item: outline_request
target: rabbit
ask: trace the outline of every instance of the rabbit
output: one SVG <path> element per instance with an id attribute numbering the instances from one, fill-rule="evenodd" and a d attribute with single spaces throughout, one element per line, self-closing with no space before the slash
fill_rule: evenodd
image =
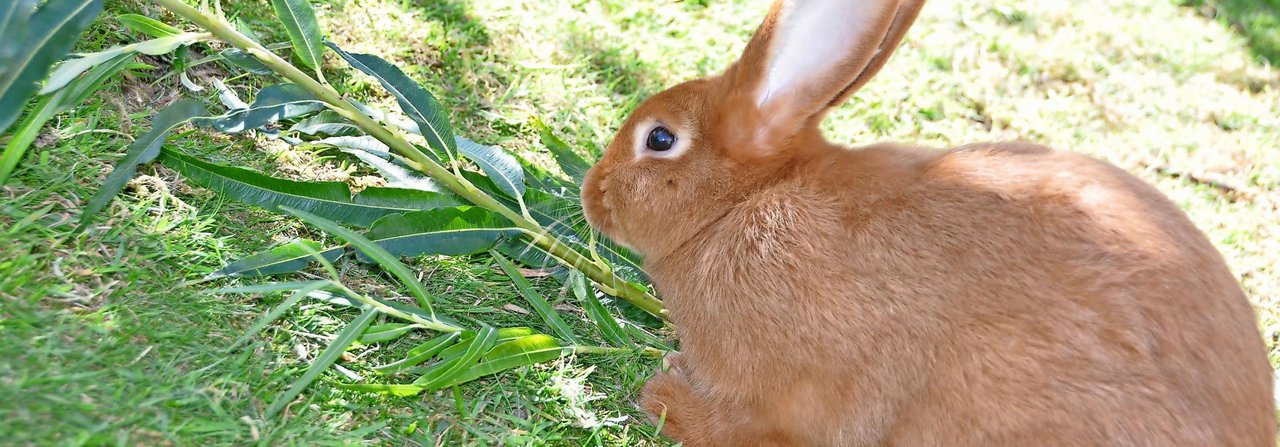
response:
<path id="1" fill-rule="evenodd" d="M 654 287 L 664 299 L 681 344 L 640 391 L 640 405 L 667 436 L 688 446 L 1275 446 L 1277 429 L 1271 370 L 1251 305 L 1220 254 L 1182 211 L 1156 189 L 1115 166 L 1089 157 L 1025 142 L 984 143 L 940 150 L 885 142 L 847 148 L 825 141 L 818 124 L 880 70 L 923 6 L 923 0 L 785 0 L 774 3 L 742 54 L 723 74 L 681 83 L 642 102 L 627 119 L 582 184 L 584 214 L 593 229 L 642 255 Z"/>

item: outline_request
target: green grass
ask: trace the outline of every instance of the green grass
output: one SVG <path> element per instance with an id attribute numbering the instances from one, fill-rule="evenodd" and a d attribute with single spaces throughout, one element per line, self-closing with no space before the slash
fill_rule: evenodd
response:
<path id="1" fill-rule="evenodd" d="M 1216 18 L 1231 26 L 1247 39 L 1248 44 L 1253 53 L 1273 65 L 1280 64 L 1280 0 L 1179 0 L 1181 4 L 1194 7 L 1206 16 Z"/>
<path id="2" fill-rule="evenodd" d="M 582 357 L 541 367 L 520 369 L 451 390 L 407 399 L 349 393 L 331 385 L 347 378 L 332 370 L 275 420 L 261 420 L 263 412 L 354 313 L 311 302 L 293 312 L 245 348 L 227 352 L 224 348 L 280 297 L 216 297 L 179 283 L 198 278 L 231 260 L 300 235 L 320 234 L 278 216 L 221 200 L 159 167 L 142 168 L 139 179 L 84 236 L 70 236 L 79 210 L 129 141 L 107 129 L 138 133 L 154 110 L 179 94 L 173 78 L 151 85 L 159 71 L 130 74 L 80 108 L 53 121 L 0 196 L 0 429 L 13 444 L 327 445 L 348 444 L 664 445 L 633 406 L 634 395 L 656 362 L 636 356 Z M 1250 28 L 1264 8 L 1274 20 L 1274 0 L 1217 1 L 1217 21 L 1174 1 L 1085 1 L 1055 6 L 1045 2 L 937 0 L 929 3 L 906 43 L 879 77 L 825 123 L 831 139 L 856 144 L 889 139 L 939 146 L 1020 137 L 1105 158 L 1155 184 L 1184 208 L 1222 251 L 1254 302 L 1275 363 L 1280 325 L 1280 122 L 1280 73 L 1257 56 L 1275 59 L 1274 28 Z M 766 7 L 765 0 L 712 2 L 513 0 L 442 1 L 324 0 L 316 7 L 330 38 L 349 50 L 386 56 L 430 88 L 452 112 L 456 126 L 474 139 L 546 160 L 528 121 L 540 116 L 577 146 L 598 151 L 636 103 L 667 85 L 720 69 L 735 57 Z M 464 322 L 540 326 L 538 318 L 503 308 L 508 302 L 527 307 L 487 256 L 414 261 L 429 290 L 440 297 L 439 310 Z M 292 177 L 366 181 L 363 171 L 351 171 L 272 141 L 193 134 L 170 143 L 211 160 L 248 165 Z M 425 334 L 378 346 L 358 346 L 339 364 L 361 375 L 425 338 Z M 348 284 L 382 296 L 402 295 L 388 278 L 352 264 L 339 264 Z M 358 97 L 389 106 L 371 80 L 338 68 L 329 78 Z M 265 35 L 282 38 L 265 2 L 230 2 Z M 95 25 L 81 49 L 92 50 L 132 39 L 111 21 Z M 108 2 L 108 14 L 157 12 L 137 0 Z M 537 286 L 554 304 L 567 298 L 547 280 Z M 593 334 L 583 316 L 565 315 L 581 334 Z M 243 91 L 262 86 L 257 80 L 230 83 Z M 206 70 L 197 81 L 226 75 Z"/>

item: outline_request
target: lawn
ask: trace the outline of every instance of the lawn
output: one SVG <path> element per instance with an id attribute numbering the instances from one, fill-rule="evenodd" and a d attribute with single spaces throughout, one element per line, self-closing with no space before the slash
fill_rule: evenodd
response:
<path id="1" fill-rule="evenodd" d="M 242 349 L 225 348 L 280 298 L 205 294 L 213 284 L 187 284 L 236 259 L 302 235 L 319 236 L 295 221 L 220 198 L 160 166 L 148 166 L 83 236 L 71 235 L 83 205 L 155 110 L 182 95 L 175 78 L 160 78 L 168 58 L 145 59 L 159 69 L 132 71 L 83 105 L 52 120 L 0 196 L 0 433 L 16 445 L 382 445 L 666 445 L 634 405 L 635 394 L 657 361 L 638 355 L 583 356 L 513 371 L 444 391 L 406 399 L 357 393 L 332 386 L 349 378 L 333 369 L 276 418 L 263 419 L 265 408 L 356 312 L 313 302 L 294 311 Z M 1106 159 L 1153 183 L 1182 207 L 1220 249 L 1253 302 L 1275 366 L 1280 360 L 1280 129 L 1280 42 L 1270 24 L 1280 23 L 1280 9 L 1274 0 L 1179 1 L 1153 0 L 1055 2 L 933 0 L 881 75 L 824 123 L 830 139 L 853 144 L 895 139 L 940 147 L 978 141 L 1025 139 Z M 313 2 L 329 38 L 348 50 L 383 55 L 436 94 L 466 136 L 538 160 L 549 160 L 529 121 L 538 117 L 583 151 L 598 151 L 638 101 L 681 80 L 716 72 L 735 58 L 767 7 L 767 1 L 543 0 L 320 0 Z M 445 313 L 461 320 L 539 327 L 539 320 L 506 305 L 521 300 L 487 255 L 465 258 L 424 258 L 411 261 Z M 361 181 L 361 172 L 269 139 L 193 132 L 170 144 L 208 159 L 258 168 L 291 178 Z M 173 21 L 143 0 L 113 0 L 78 48 L 86 52 L 137 39 L 110 17 L 132 12 Z M 331 81 L 368 103 L 393 104 L 372 79 L 356 75 L 330 53 Z M 356 346 L 340 364 L 357 374 L 414 344 L 407 340 L 384 346 Z M 265 0 L 222 2 L 267 36 L 284 37 Z M 344 281 L 400 295 L 383 275 L 356 264 L 341 263 Z M 565 295 L 554 281 L 534 279 L 541 292 L 559 302 Z M 194 78 L 204 85 L 227 74 L 207 69 Z M 240 90 L 261 86 L 238 78 L 227 83 Z M 572 325 L 588 325 L 578 312 L 566 312 Z"/>

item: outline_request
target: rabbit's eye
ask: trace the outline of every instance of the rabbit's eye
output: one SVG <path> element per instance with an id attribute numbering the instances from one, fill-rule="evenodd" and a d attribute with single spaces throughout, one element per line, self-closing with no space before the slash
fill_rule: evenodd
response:
<path id="1" fill-rule="evenodd" d="M 660 152 L 670 150 L 674 145 L 676 141 L 676 136 L 666 128 L 660 126 L 653 129 L 648 135 L 646 142 L 646 146 L 651 150 Z"/>

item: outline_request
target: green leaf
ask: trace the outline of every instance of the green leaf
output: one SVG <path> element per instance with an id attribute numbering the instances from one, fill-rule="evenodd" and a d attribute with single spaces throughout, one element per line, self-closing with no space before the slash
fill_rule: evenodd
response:
<path id="1" fill-rule="evenodd" d="M 301 377 L 273 402 L 266 412 L 265 419 L 271 419 L 282 409 L 291 402 L 325 370 L 329 368 L 369 325 L 377 314 L 376 310 L 371 307 L 365 309 L 356 319 L 346 325 L 333 341 L 313 361 Z"/>
<path id="2" fill-rule="evenodd" d="M 557 359 L 570 351 L 562 347 L 555 338 L 542 334 L 537 334 L 505 342 L 497 345 L 485 355 L 482 362 L 450 380 L 439 384 L 439 388 L 454 386 L 514 368 L 542 363 Z"/>
<path id="3" fill-rule="evenodd" d="M 115 17 L 124 26 L 136 32 L 153 37 L 163 37 L 181 34 L 181 30 L 152 18 L 136 14 L 123 14 Z"/>
<path id="4" fill-rule="evenodd" d="M 407 334 L 416 328 L 422 327 L 417 325 L 404 323 L 387 323 L 369 327 L 359 339 L 363 343 L 368 344 L 384 342 L 393 340 Z"/>
<path id="5" fill-rule="evenodd" d="M 0 79 L 13 64 L 13 59 L 23 47 L 24 40 L 27 35 L 27 27 L 31 17 L 37 7 L 37 0 L 13 0 L 0 4 Z"/>
<path id="6" fill-rule="evenodd" d="M 410 384 L 355 384 L 339 383 L 335 385 L 344 389 L 361 392 L 386 394 L 397 397 L 409 397 L 414 396 L 427 389 L 426 386 Z"/>
<path id="7" fill-rule="evenodd" d="M 559 314 L 532 286 L 511 261 L 496 251 L 490 251 L 491 254 L 500 267 L 512 280 L 517 290 L 535 310 L 546 324 L 562 339 L 573 344 L 581 344 L 574 334 L 571 328 L 560 318 Z"/>
<path id="8" fill-rule="evenodd" d="M 430 359 L 443 350 L 451 343 L 458 338 L 459 334 L 455 332 L 438 336 L 419 345 L 411 349 L 407 354 L 405 358 L 395 362 L 374 368 L 378 372 L 382 374 L 395 374 L 420 364 Z"/>
<path id="9" fill-rule="evenodd" d="M 623 347 L 635 347 L 630 337 L 607 309 L 603 305 L 596 296 L 594 289 L 585 276 L 580 272 L 575 270 L 569 273 L 569 288 L 577 298 L 588 315 L 596 324 L 605 340 L 614 346 Z"/>
<path id="10" fill-rule="evenodd" d="M 455 256 L 479 253 L 488 250 L 505 237 L 513 238 L 520 233 L 504 219 L 484 209 L 464 206 L 388 215 L 374 223 L 372 229 L 364 236 L 396 256 L 446 255 Z M 312 260 L 306 247 L 321 251 L 319 244 L 311 241 L 296 241 L 286 245 L 236 261 L 211 274 L 208 279 L 230 276 L 261 276 L 296 272 L 308 266 Z M 341 248 L 330 248 L 320 253 L 332 262 L 341 254 Z M 356 251 L 362 262 L 370 262 L 366 254 Z"/>
<path id="11" fill-rule="evenodd" d="M 280 207 L 287 212 L 345 241 L 365 253 L 386 270 L 392 273 L 410 292 L 415 298 L 420 306 L 430 314 L 429 319 L 436 320 L 435 313 L 431 305 L 431 296 L 408 268 L 384 249 L 355 232 L 340 226 L 336 223 L 302 210 L 285 207 Z"/>
<path id="12" fill-rule="evenodd" d="M 664 340 L 652 334 L 640 327 L 632 324 L 626 324 L 623 329 L 635 340 L 645 345 L 666 351 L 672 351 L 675 349 Z"/>
<path id="13" fill-rule="evenodd" d="M 239 346 L 255 335 L 272 322 L 278 319 L 300 301 L 311 293 L 329 286 L 331 283 L 327 281 L 312 281 L 298 289 L 287 298 L 262 317 L 240 337 L 232 343 L 232 347 Z"/>
<path id="14" fill-rule="evenodd" d="M 535 120 L 534 125 L 540 135 L 542 143 L 552 154 L 562 171 L 580 185 L 591 164 L 577 154 L 570 146 L 557 136 L 546 124 L 539 120 Z"/>
<path id="15" fill-rule="evenodd" d="M 5 184 L 29 147 L 35 141 L 44 125 L 57 114 L 81 103 L 105 84 L 109 78 L 128 65 L 132 57 L 123 55 L 113 60 L 95 67 L 86 75 L 75 80 L 67 88 L 41 98 L 14 131 L 13 136 L 5 146 L 3 155 L 0 155 L 0 185 Z"/>
<path id="16" fill-rule="evenodd" d="M 40 94 L 47 94 L 62 88 L 84 72 L 100 64 L 114 59 L 122 55 L 131 55 L 135 53 L 140 53 L 148 55 L 157 55 L 169 53 L 181 46 L 189 44 L 206 36 L 206 33 L 182 33 L 128 45 L 115 47 L 103 51 L 79 55 L 80 57 L 62 62 L 50 75 Z"/>
<path id="17" fill-rule="evenodd" d="M 389 160 L 394 159 L 387 146 L 372 136 L 364 135 L 360 136 L 342 136 L 330 137 L 310 142 L 311 145 L 318 145 L 331 146 L 343 152 L 351 155 L 378 171 L 391 187 L 429 191 L 451 194 L 453 193 L 440 186 L 435 180 L 417 173 L 398 163 Z"/>
<path id="18" fill-rule="evenodd" d="M 391 155 L 389 147 L 374 137 L 366 135 L 361 136 L 338 136 L 325 138 L 311 142 L 311 144 L 318 145 L 326 145 L 334 147 L 345 152 L 353 150 L 347 153 L 363 152 L 377 157 L 383 160 L 389 159 Z"/>
<path id="19" fill-rule="evenodd" d="M 386 216 L 373 224 L 366 236 L 395 256 L 439 255 L 458 256 L 479 253 L 490 249 L 505 237 L 513 237 L 520 234 L 520 230 L 508 220 L 490 211 L 476 207 L 462 206 L 410 212 L 403 214 Z"/>
<path id="20" fill-rule="evenodd" d="M 220 79 L 213 79 L 212 83 L 218 93 L 218 98 L 220 103 L 229 110 L 233 111 L 240 110 L 244 110 L 250 108 L 249 104 L 245 103 L 234 90 L 225 85 Z"/>
<path id="21" fill-rule="evenodd" d="M 16 128 L 12 138 L 8 141 L 0 158 L 0 187 L 7 181 L 8 177 L 16 168 L 26 151 L 38 136 L 39 132 L 49 120 L 55 116 L 57 111 L 57 104 L 62 101 L 65 94 L 60 92 L 54 95 L 45 96 L 33 106 L 32 110 Z"/>
<path id="22" fill-rule="evenodd" d="M 284 206 L 307 211 L 328 219 L 355 226 L 368 226 L 384 216 L 418 210 L 458 205 L 457 199 L 449 195 L 424 191 L 390 188 L 368 188 L 353 197 L 348 186 L 341 182 L 305 182 L 273 178 L 254 171 L 204 162 L 174 150 L 164 149 L 160 159 L 162 163 L 178 171 L 191 181 L 238 201 L 271 210 Z"/>
<path id="23" fill-rule="evenodd" d="M 323 36 L 314 12 L 311 6 L 307 0 L 271 0 L 272 5 L 285 28 L 295 51 L 302 63 L 309 68 L 318 69 L 323 60 Z"/>
<path id="24" fill-rule="evenodd" d="M 207 292 L 217 294 L 240 294 L 267 293 L 280 291 L 297 290 L 304 288 L 316 283 L 331 284 L 329 280 L 321 280 L 317 281 L 295 281 L 272 283 L 257 284 L 244 286 L 237 286 L 212 289 Z"/>
<path id="25" fill-rule="evenodd" d="M 453 131 L 441 106 L 434 96 L 406 75 L 397 67 L 380 58 L 371 55 L 346 52 L 331 42 L 325 43 L 354 67 L 378 79 L 382 86 L 396 98 L 403 112 L 418 125 L 422 135 L 434 149 L 450 153 L 457 149 Z"/>
<path id="26" fill-rule="evenodd" d="M 74 80 L 64 89 L 66 93 L 58 103 L 57 113 L 61 113 L 82 103 L 104 86 L 109 79 L 128 66 L 134 59 L 133 55 L 125 54 L 98 65 L 89 70 L 87 74 Z"/>
<path id="27" fill-rule="evenodd" d="M 225 61 L 234 66 L 254 74 L 261 75 L 266 75 L 274 73 L 273 70 L 254 57 L 242 50 L 234 48 L 229 48 L 219 53 Z"/>
<path id="28" fill-rule="evenodd" d="M 497 148 L 480 144 L 465 138 L 456 137 L 458 152 L 475 162 L 486 175 L 505 193 L 510 197 L 514 198 L 523 196 L 525 192 L 525 179 L 523 169 L 513 156 Z"/>
<path id="29" fill-rule="evenodd" d="M 203 117 L 193 120 L 194 124 L 204 127 L 210 127 L 222 132 L 235 133 L 262 127 L 282 119 L 293 118 L 324 109 L 324 103 L 316 98 L 302 86 L 295 84 L 279 84 L 266 87 L 259 91 L 252 105 L 245 109 L 235 110 L 223 115 L 211 117 Z"/>
<path id="30" fill-rule="evenodd" d="M 82 32 L 102 10 L 102 0 L 50 0 L 35 8 L 35 2 L 28 0 L 8 0 L 0 9 L 0 63 L 0 134 L 4 133 L 23 111 L 25 102 L 38 90 L 38 82 L 45 77 L 51 65 L 65 55 L 74 46 Z"/>
<path id="31" fill-rule="evenodd" d="M 302 120 L 293 125 L 289 130 L 308 135 L 341 136 L 352 136 L 364 133 L 359 127 L 337 113 L 330 110 L 326 110 Z"/>
<path id="32" fill-rule="evenodd" d="M 173 128 L 195 117 L 205 113 L 205 109 L 199 102 L 192 100 L 181 100 L 161 110 L 153 120 L 151 129 L 133 142 L 124 158 L 119 161 L 114 169 L 107 177 L 100 188 L 84 207 L 76 232 L 82 230 L 91 220 L 100 211 L 118 194 L 135 174 L 138 166 L 151 161 L 159 154 L 162 145 Z"/>
<path id="33" fill-rule="evenodd" d="M 495 343 L 502 343 L 511 340 L 537 334 L 532 328 L 522 327 L 498 328 Z M 440 354 L 441 359 L 450 359 L 459 355 L 470 347 L 466 344 L 477 335 L 477 331 L 466 330 L 461 332 L 461 343 L 456 344 L 445 349 Z"/>
<path id="34" fill-rule="evenodd" d="M 424 386 L 428 389 L 437 389 L 454 380 L 477 364 L 478 360 L 496 344 L 498 331 L 487 325 L 483 325 L 474 338 L 466 342 L 467 350 L 457 357 L 447 361 L 442 362 L 429 370 L 429 372 L 415 380 L 414 384 Z"/>
<path id="35" fill-rule="evenodd" d="M 205 279 L 212 279 L 236 276 L 262 276 L 294 272 L 306 267 L 313 260 L 312 253 L 319 252 L 328 262 L 334 262 L 342 253 L 341 248 L 335 248 L 324 250 L 319 242 L 303 239 L 298 239 L 286 244 L 235 261 L 208 275 Z"/>

